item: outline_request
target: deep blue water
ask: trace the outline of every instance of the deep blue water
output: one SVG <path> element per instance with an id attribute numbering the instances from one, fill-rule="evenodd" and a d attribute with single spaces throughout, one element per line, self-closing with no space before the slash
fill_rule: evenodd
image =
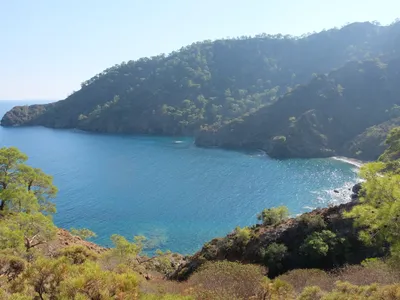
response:
<path id="1" fill-rule="evenodd" d="M 280 161 L 271 159 L 261 153 L 245 153 L 215 149 L 204 149 L 195 147 L 191 138 L 182 138 L 108 135 L 86 133 L 75 130 L 56 130 L 39 127 L 24 128 L 0 128 L 0 146 L 16 146 L 30 156 L 29 163 L 53 175 L 59 192 L 56 202 L 58 211 L 54 218 L 57 225 L 68 229 L 72 227 L 87 227 L 99 235 L 94 241 L 103 245 L 111 245 L 109 238 L 111 234 L 116 233 L 129 237 L 141 234 L 159 241 L 159 248 L 184 253 L 192 253 L 200 248 L 204 242 L 232 231 L 238 225 L 243 226 L 256 223 L 256 214 L 265 208 L 284 204 L 288 206 L 292 214 L 297 214 L 318 206 L 347 199 L 350 185 L 358 179 L 353 166 L 332 159 L 290 160 Z M 0 116 L 11 107 L 22 102 L 0 101 Z M 332 191 L 340 187 L 339 195 Z"/>

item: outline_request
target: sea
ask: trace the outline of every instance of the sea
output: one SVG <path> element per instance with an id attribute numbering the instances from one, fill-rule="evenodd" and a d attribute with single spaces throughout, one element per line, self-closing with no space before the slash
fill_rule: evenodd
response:
<path id="1" fill-rule="evenodd" d="M 56 225 L 63 228 L 88 228 L 98 235 L 91 241 L 111 248 L 111 234 L 120 234 L 131 240 L 136 235 L 145 235 L 148 240 L 146 252 L 150 253 L 158 249 L 193 255 L 206 242 L 213 238 L 223 236 L 233 231 L 236 226 L 247 226 L 257 223 L 257 214 L 265 208 L 287 205 L 292 216 L 317 208 L 349 201 L 352 185 L 358 181 L 357 167 L 345 161 L 333 159 L 298 159 L 276 160 L 259 151 L 245 152 L 195 147 L 193 138 L 132 135 L 95 134 L 72 129 L 68 130 L 52 129 L 41 127 L 24 127 L 8 128 L 0 127 L 0 146 L 15 146 L 29 156 L 28 164 L 40 168 L 54 177 L 54 184 L 60 189 L 54 201 L 58 207 L 54 218 Z M 42 103 L 46 101 L 0 101 L 0 116 L 14 106 Z"/>

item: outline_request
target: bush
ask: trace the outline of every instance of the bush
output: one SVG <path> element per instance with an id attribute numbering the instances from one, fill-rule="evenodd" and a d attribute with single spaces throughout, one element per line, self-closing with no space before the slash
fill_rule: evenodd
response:
<path id="1" fill-rule="evenodd" d="M 307 287 L 304 288 L 304 289 L 297 299 L 300 300 L 318 300 L 322 298 L 323 297 L 323 293 L 319 286 L 309 286 Z"/>
<path id="2" fill-rule="evenodd" d="M 86 262 L 86 263 L 74 266 L 67 278 L 66 277 L 60 286 L 60 299 L 80 299 L 85 296 L 83 299 L 111 299 L 118 295 L 118 299 L 138 299 L 138 289 L 139 281 L 138 277 L 135 273 L 127 271 L 121 274 L 101 270 L 98 264 L 91 262 Z"/>
<path id="3" fill-rule="evenodd" d="M 70 266 L 66 258 L 52 259 L 48 259 L 40 258 L 31 265 L 23 275 L 23 278 L 28 285 L 28 286 L 32 287 L 36 295 L 34 299 L 38 298 L 39 299 L 56 299 L 59 294 L 59 289 L 61 282 L 67 278 L 70 274 Z M 23 291 L 18 290 L 19 293 Z"/>
<path id="4" fill-rule="evenodd" d="M 261 284 L 264 280 L 263 271 L 259 266 L 253 265 L 247 265 L 234 262 L 221 261 L 213 263 L 209 262 L 205 264 L 195 273 L 189 278 L 189 285 L 192 285 L 199 299 L 248 299 L 256 295 L 261 292 Z"/>
<path id="5" fill-rule="evenodd" d="M 356 285 L 369 285 L 374 283 L 383 284 L 392 284 L 400 282 L 400 275 L 397 270 L 393 270 L 390 265 L 388 265 L 380 261 L 371 262 L 363 263 L 363 265 L 359 265 L 347 266 L 335 271 L 335 275 L 336 279 L 342 281 L 346 281 Z"/>
<path id="6" fill-rule="evenodd" d="M 81 264 L 85 262 L 87 260 L 96 260 L 98 257 L 98 255 L 92 251 L 83 246 L 70 246 L 60 250 L 57 254 L 58 258 L 62 256 L 68 258 L 71 263 L 74 264 Z"/>
<path id="7" fill-rule="evenodd" d="M 343 241 L 337 237 L 336 234 L 328 230 L 324 230 L 320 232 L 314 232 L 307 237 L 304 241 L 299 250 L 312 258 L 317 259 L 327 256 L 329 252 L 334 250 L 334 247 L 339 243 Z"/>
<path id="8" fill-rule="evenodd" d="M 277 279 L 265 285 L 264 286 L 264 294 L 262 298 L 259 299 L 281 300 L 286 300 L 295 299 L 294 290 L 293 292 L 293 287 L 288 283 L 279 279 Z"/>
<path id="9" fill-rule="evenodd" d="M 85 228 L 81 229 L 79 229 L 71 228 L 70 231 L 72 235 L 78 236 L 83 239 L 86 240 L 97 236 L 94 232 L 90 230 Z"/>
<path id="10" fill-rule="evenodd" d="M 1 276 L 5 276 L 9 279 L 7 280 L 12 280 L 14 279 L 24 271 L 26 267 L 26 263 L 22 258 L 12 255 L 4 255 L 0 253 L 0 278 Z"/>
<path id="11" fill-rule="evenodd" d="M 307 213 L 308 214 L 303 214 L 299 217 L 299 221 L 302 223 L 307 227 L 307 231 L 312 231 L 324 229 L 326 228 L 326 224 L 324 220 L 321 215 L 314 215 Z"/>
<path id="12" fill-rule="evenodd" d="M 262 221 L 264 225 L 275 225 L 287 219 L 289 215 L 289 213 L 288 208 L 284 206 L 280 206 L 275 208 L 265 209 L 257 216 L 258 220 Z"/>
<path id="13" fill-rule="evenodd" d="M 316 286 L 325 291 L 330 291 L 334 286 L 336 279 L 328 274 L 322 270 L 318 269 L 296 269 L 279 276 L 280 277 L 277 278 L 289 283 L 294 288 L 296 292 L 300 293 L 305 288 L 309 286 Z"/>
<path id="14" fill-rule="evenodd" d="M 276 274 L 282 267 L 281 262 L 285 257 L 287 254 L 287 248 L 284 244 L 272 243 L 266 248 L 261 250 L 261 255 L 263 258 L 265 264 L 269 269 L 269 275 L 272 276 Z"/>
<path id="15" fill-rule="evenodd" d="M 248 227 L 240 228 L 238 225 L 235 229 L 235 237 L 237 242 L 242 246 L 246 246 L 250 240 L 252 235 L 251 231 Z"/>

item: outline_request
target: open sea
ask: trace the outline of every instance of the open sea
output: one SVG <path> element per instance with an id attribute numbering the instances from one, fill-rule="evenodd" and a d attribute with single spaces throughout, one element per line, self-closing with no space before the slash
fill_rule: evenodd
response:
<path id="1" fill-rule="evenodd" d="M 89 228 L 98 235 L 93 241 L 105 246 L 111 246 L 110 236 L 115 233 L 131 238 L 135 235 L 144 235 L 152 241 L 150 251 L 156 249 L 169 250 L 186 254 L 191 254 L 200 249 L 202 244 L 215 237 L 222 236 L 230 232 L 237 226 L 251 225 L 257 222 L 256 216 L 262 209 L 285 204 L 294 215 L 333 203 L 349 201 L 350 189 L 358 179 L 355 167 L 345 162 L 332 159 L 293 159 L 281 161 L 271 159 L 262 152 L 240 152 L 217 149 L 195 148 L 192 138 L 92 134 L 76 130 L 57 130 L 39 127 L 13 128 L 0 128 L 0 146 L 15 146 L 28 155 L 30 165 L 37 167 L 54 176 L 54 182 L 59 190 L 56 200 L 57 212 L 53 218 L 57 226 L 65 228 Z M 0 116 L 15 105 L 41 103 L 25 101 L 0 101 Z"/>

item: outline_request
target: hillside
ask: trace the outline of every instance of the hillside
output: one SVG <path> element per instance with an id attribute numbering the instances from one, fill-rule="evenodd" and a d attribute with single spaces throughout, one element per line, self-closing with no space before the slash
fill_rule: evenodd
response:
<path id="1" fill-rule="evenodd" d="M 259 224 L 248 228 L 249 236 L 248 240 L 243 240 L 241 233 L 244 229 L 237 229 L 225 237 L 216 238 L 205 244 L 201 250 L 194 255 L 190 259 L 171 275 L 171 279 L 185 280 L 206 262 L 225 260 L 236 262 L 265 265 L 268 269 L 268 277 L 273 277 L 293 269 L 310 268 L 328 269 L 337 268 L 346 264 L 358 264 L 369 257 L 383 256 L 384 252 L 376 247 L 369 247 L 362 243 L 358 238 L 359 231 L 354 227 L 353 220 L 344 218 L 343 213 L 350 210 L 356 205 L 356 201 L 329 208 L 318 209 L 295 218 L 285 220 L 273 226 Z M 332 243 L 329 252 L 320 256 L 301 251 L 307 237 L 321 231 L 330 232 L 329 239 Z M 270 245 L 282 245 L 276 247 L 274 257 L 268 257 L 266 250 Z M 283 246 L 283 250 L 279 250 Z"/>
<path id="2" fill-rule="evenodd" d="M 201 128 L 216 130 L 231 120 L 256 111 L 261 107 L 276 102 L 279 97 L 300 84 L 307 84 L 317 74 L 324 74 L 334 69 L 342 67 L 348 61 L 372 58 L 383 55 L 390 57 L 395 54 L 394 50 L 399 43 L 400 25 L 380 26 L 369 23 L 354 23 L 339 29 L 333 29 L 301 37 L 263 35 L 196 43 L 169 54 L 127 62 L 110 68 L 82 83 L 81 88 L 64 100 L 52 104 L 23 107 L 15 107 L 4 116 L 1 122 L 2 126 L 24 126 L 39 125 L 56 128 L 77 128 L 90 131 L 116 133 L 138 133 L 172 135 L 193 135 Z M 293 93 L 300 98 L 301 94 Z"/>
<path id="3" fill-rule="evenodd" d="M 254 113 L 232 121 L 217 130 L 204 130 L 197 135 L 196 144 L 204 146 L 218 146 L 222 147 L 260 149 L 265 150 L 270 156 L 279 158 L 296 157 L 324 157 L 336 155 L 354 157 L 359 159 L 370 160 L 376 159 L 382 151 L 383 142 L 389 129 L 398 124 L 398 109 L 400 89 L 400 75 L 398 71 L 400 67 L 400 58 L 387 59 L 383 56 L 382 60 L 376 59 L 367 60 L 360 62 L 349 62 L 343 67 L 331 72 L 327 75 L 319 75 L 312 79 L 309 84 L 300 86 L 285 95 L 277 101 L 260 109 Z"/>

